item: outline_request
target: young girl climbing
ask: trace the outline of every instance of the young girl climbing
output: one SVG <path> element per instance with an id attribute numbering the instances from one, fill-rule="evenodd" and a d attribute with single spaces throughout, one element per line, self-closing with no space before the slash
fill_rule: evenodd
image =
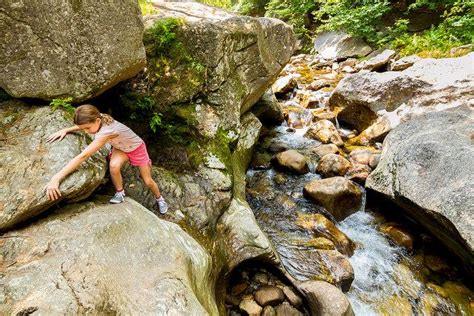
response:
<path id="1" fill-rule="evenodd" d="M 78 107 L 75 112 L 74 119 L 75 126 L 61 130 L 51 135 L 47 139 L 48 143 L 57 140 L 62 140 L 68 133 L 81 130 L 94 135 L 94 140 L 80 154 L 75 157 L 53 177 L 46 186 L 47 197 L 51 200 L 57 200 L 61 195 L 59 188 L 61 180 L 78 168 L 80 164 L 96 152 L 107 143 L 113 146 L 109 155 L 110 160 L 109 167 L 112 181 L 116 191 L 110 202 L 115 204 L 123 202 L 125 195 L 121 173 L 120 171 L 123 164 L 127 161 L 132 165 L 138 167 L 143 181 L 155 196 L 156 200 L 156 206 L 161 214 L 167 213 L 167 204 L 161 195 L 158 187 L 151 175 L 151 161 L 148 155 L 144 141 L 129 128 L 123 124 L 115 120 L 109 115 L 100 113 L 97 108 L 92 105 L 86 104 Z"/>

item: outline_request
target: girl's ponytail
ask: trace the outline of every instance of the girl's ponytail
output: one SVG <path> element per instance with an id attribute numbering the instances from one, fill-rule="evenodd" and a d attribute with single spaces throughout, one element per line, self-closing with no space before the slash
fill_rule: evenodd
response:
<path id="1" fill-rule="evenodd" d="M 106 114 L 100 113 L 100 117 L 102 124 L 106 125 L 110 125 L 114 120 L 110 115 Z"/>

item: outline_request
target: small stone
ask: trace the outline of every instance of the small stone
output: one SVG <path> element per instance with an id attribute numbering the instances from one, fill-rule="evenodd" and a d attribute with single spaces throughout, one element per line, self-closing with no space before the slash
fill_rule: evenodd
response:
<path id="1" fill-rule="evenodd" d="M 342 69 L 343 72 L 348 73 L 352 73 L 356 72 L 356 70 L 350 66 L 344 66 Z"/>
<path id="2" fill-rule="evenodd" d="M 282 174 L 278 174 L 276 175 L 272 178 L 275 183 L 279 185 L 282 185 L 286 183 L 287 181 L 287 177 Z"/>
<path id="3" fill-rule="evenodd" d="M 287 171 L 293 172 L 299 174 L 304 174 L 310 171 L 309 170 L 305 157 L 296 151 L 294 150 L 287 150 L 276 155 L 274 159 L 272 160 L 277 168 Z"/>
<path id="4" fill-rule="evenodd" d="M 262 316 L 276 316 L 276 312 L 274 308 L 271 306 L 267 306 L 263 309 Z"/>
<path id="5" fill-rule="evenodd" d="M 333 285 L 322 281 L 306 281 L 299 285 L 300 290 L 304 293 L 309 304 L 312 315 L 354 315 L 352 309 L 351 305 L 348 299 L 340 289 Z"/>
<path id="6" fill-rule="evenodd" d="M 366 165 L 358 164 L 354 164 L 350 168 L 345 175 L 349 180 L 356 182 L 362 185 L 364 184 L 369 175 L 371 171 L 370 167 Z"/>
<path id="7" fill-rule="evenodd" d="M 311 152 L 317 155 L 321 158 L 328 154 L 334 154 L 338 153 L 339 150 L 337 146 L 333 144 L 324 144 L 317 147 L 313 148 L 310 149 Z"/>
<path id="8" fill-rule="evenodd" d="M 351 164 L 348 160 L 341 156 L 336 154 L 327 154 L 321 159 L 317 167 L 317 171 L 322 177 L 327 178 L 337 176 L 341 176 L 345 175 L 350 168 Z"/>
<path id="9" fill-rule="evenodd" d="M 373 169 L 375 169 L 380 161 L 381 155 L 379 154 L 375 154 L 371 156 L 369 160 L 369 166 Z"/>
<path id="10" fill-rule="evenodd" d="M 248 287 L 248 284 L 246 283 L 241 283 L 232 287 L 231 292 L 232 295 L 237 296 L 244 292 Z"/>
<path id="11" fill-rule="evenodd" d="M 342 139 L 333 123 L 327 120 L 320 120 L 312 127 L 308 131 L 305 136 L 320 141 L 325 144 L 332 143 L 338 146 L 344 145 Z"/>
<path id="12" fill-rule="evenodd" d="M 403 228 L 392 225 L 386 225 L 381 228 L 383 233 L 387 234 L 390 239 L 395 243 L 401 246 L 406 248 L 411 251 L 413 250 L 413 237 L 408 231 Z"/>
<path id="13" fill-rule="evenodd" d="M 284 302 L 276 307 L 275 309 L 276 313 L 277 316 L 303 316 L 303 313 L 302 313 L 298 310 L 292 306 L 287 302 Z"/>
<path id="14" fill-rule="evenodd" d="M 251 316 L 258 316 L 260 315 L 262 311 L 262 307 L 256 303 L 253 299 L 251 295 L 244 297 L 244 299 L 240 302 L 239 307 L 239 308 L 247 313 Z"/>
<path id="15" fill-rule="evenodd" d="M 258 272 L 254 276 L 254 281 L 264 285 L 268 284 L 269 280 L 269 278 L 267 274 Z"/>
<path id="16" fill-rule="evenodd" d="M 283 290 L 283 292 L 290 303 L 292 305 L 297 308 L 301 306 L 302 304 L 302 299 L 288 286 L 284 286 L 282 290 Z"/>
<path id="17" fill-rule="evenodd" d="M 259 305 L 264 306 L 271 305 L 273 306 L 278 304 L 284 301 L 285 297 L 283 291 L 279 288 L 275 286 L 261 286 L 256 292 L 254 295 L 256 301 Z"/>

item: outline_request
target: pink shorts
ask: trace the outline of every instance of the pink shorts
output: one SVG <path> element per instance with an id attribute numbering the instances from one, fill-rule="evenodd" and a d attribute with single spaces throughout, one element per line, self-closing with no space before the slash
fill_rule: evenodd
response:
<path id="1" fill-rule="evenodd" d="M 139 166 L 150 165 L 151 167 L 151 160 L 149 157 L 146 147 L 145 143 L 142 143 L 141 145 L 134 150 L 130 152 L 124 152 L 127 156 L 129 159 L 130 164 L 134 166 Z M 114 149 L 114 147 L 112 147 L 112 149 L 109 154 L 109 159 L 110 159 Z"/>

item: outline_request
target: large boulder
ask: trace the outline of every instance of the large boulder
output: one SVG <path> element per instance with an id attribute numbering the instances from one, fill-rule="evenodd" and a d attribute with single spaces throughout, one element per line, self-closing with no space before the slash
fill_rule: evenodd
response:
<path id="1" fill-rule="evenodd" d="M 213 285 L 210 281 L 212 259 L 206 251 L 177 225 L 163 221 L 130 198 L 120 205 L 110 205 L 107 198 L 97 197 L 87 203 L 71 204 L 24 228 L 1 235 L 2 260 L 0 264 L 2 283 L 0 290 L 0 314 L 90 314 L 168 314 L 217 315 L 217 307 L 213 295 Z"/>
<path id="2" fill-rule="evenodd" d="M 234 131 L 238 133 L 240 116 L 247 111 L 264 93 L 276 79 L 279 73 L 288 61 L 294 50 L 295 36 L 290 26 L 279 20 L 270 18 L 257 18 L 235 15 L 229 12 L 194 2 L 156 2 L 152 4 L 158 9 L 158 13 L 145 18 L 144 22 L 147 34 L 158 24 L 174 18 L 181 21 L 175 30 L 176 40 L 182 46 L 181 55 L 187 55 L 186 62 L 174 63 L 180 56 L 170 56 L 165 52 L 160 52 L 161 56 L 149 56 L 149 65 L 147 75 L 131 82 L 131 86 L 140 86 L 144 82 L 136 83 L 137 80 L 145 81 L 146 91 L 139 91 L 153 96 L 157 107 L 168 107 L 174 105 L 182 107 L 183 103 L 199 96 L 201 104 L 191 104 L 194 114 L 198 107 L 214 114 L 215 130 L 205 136 L 214 136 L 218 128 Z M 151 64 L 164 55 L 171 60 L 169 70 L 164 73 L 157 73 Z M 194 115 L 195 126 L 202 126 L 209 117 Z M 147 50 L 152 50 L 153 41 L 144 40 Z"/>
<path id="3" fill-rule="evenodd" d="M 0 103 L 0 144 L 2 148 L 0 152 L 0 177 L 2 181 L 0 188 L 0 230 L 4 230 L 18 223 L 34 216 L 48 209 L 56 203 L 48 200 L 44 188 L 53 175 L 60 171 L 69 161 L 84 150 L 89 140 L 85 134 L 81 133 L 69 134 L 60 142 L 47 143 L 46 140 L 49 135 L 63 128 L 72 126 L 71 119 L 67 113 L 61 110 L 54 111 L 51 107 L 39 106 L 28 106 L 19 101 L 12 100 Z M 78 201 L 87 197 L 96 189 L 104 177 L 106 170 L 106 164 L 105 157 L 98 153 L 91 157 L 61 183 L 60 188 L 62 195 L 59 200 Z"/>
<path id="4" fill-rule="evenodd" d="M 372 50 L 363 40 L 340 31 L 331 31 L 327 32 L 323 32 L 318 34 L 314 42 L 314 48 L 323 58 L 330 59 L 336 59 L 352 57 L 363 57 L 369 54 Z"/>
<path id="5" fill-rule="evenodd" d="M 121 81 L 135 76 L 145 65 L 145 52 L 142 40 L 143 26 L 140 10 L 137 1 L 103 2 L 90 0 L 80 1 L 72 1 L 61 0 L 52 5 L 44 1 L 32 0 L 27 2 L 3 1 L 0 5 L 0 69 L 0 86 L 10 95 L 16 97 L 29 97 L 47 99 L 71 97 L 76 101 L 88 99 L 101 93 Z"/>
<path id="6" fill-rule="evenodd" d="M 470 65 L 474 64 L 474 52 L 462 57 L 456 58 L 432 59 L 422 59 L 409 68 L 402 71 L 378 73 L 372 72 L 354 74 L 346 77 L 341 81 L 333 92 L 329 100 L 330 107 L 343 107 L 342 111 L 338 114 L 338 118 L 351 124 L 361 131 L 382 119 L 387 121 L 388 130 L 411 117 L 427 112 L 440 110 L 466 103 L 472 102 L 473 98 L 474 74 L 474 68 Z"/>
<path id="7" fill-rule="evenodd" d="M 412 217 L 428 229 L 460 257 L 471 272 L 474 265 L 474 165 L 474 149 L 472 142 L 474 119 L 472 107 L 466 105 L 444 111 L 426 114 L 402 124 L 389 133 L 384 143 L 381 160 L 377 167 L 370 175 L 366 183 L 367 188 L 380 193 L 399 204 Z"/>

